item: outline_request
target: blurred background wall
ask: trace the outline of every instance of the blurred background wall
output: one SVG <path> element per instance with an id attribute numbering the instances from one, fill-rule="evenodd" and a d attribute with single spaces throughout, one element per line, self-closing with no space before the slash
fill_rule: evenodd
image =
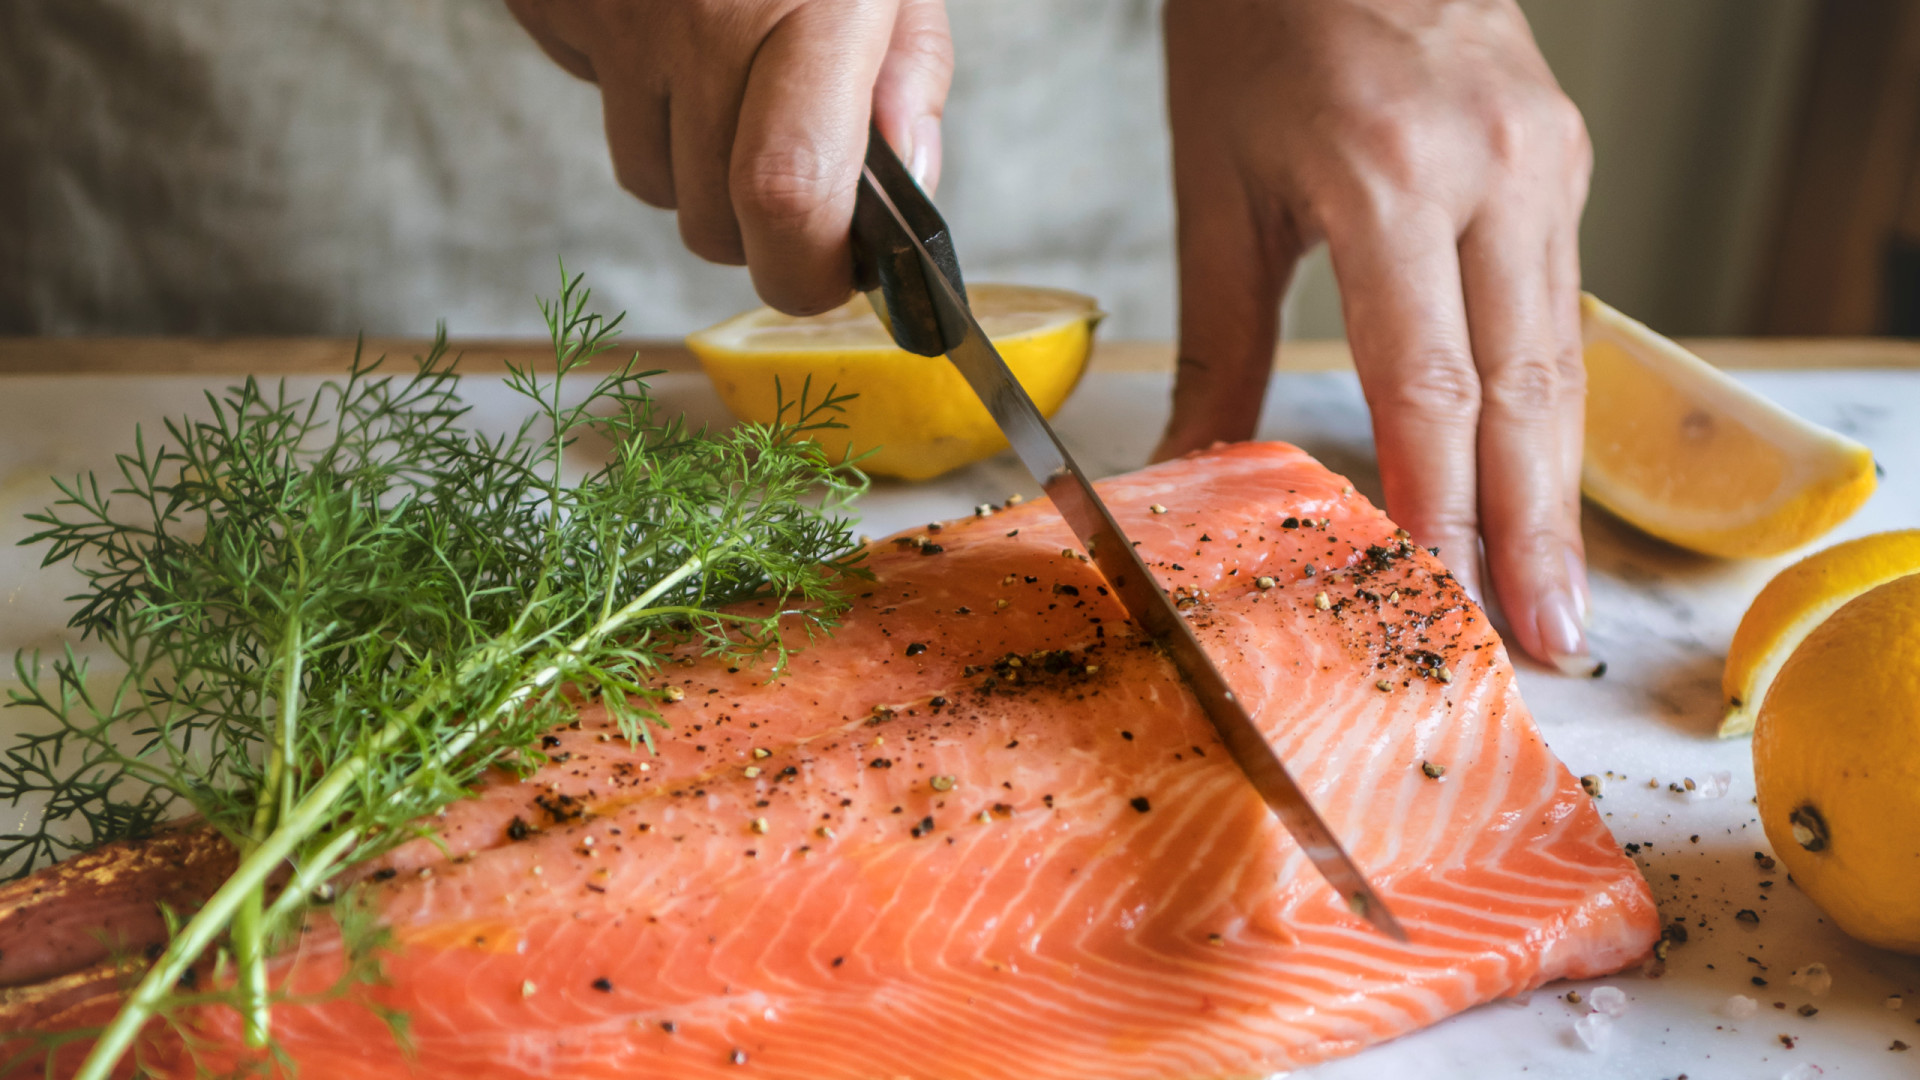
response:
<path id="1" fill-rule="evenodd" d="M 540 326 L 532 296 L 552 289 L 555 256 L 586 272 L 606 306 L 625 308 L 635 333 L 678 336 L 755 303 L 743 270 L 705 265 L 680 249 L 673 220 L 618 191 L 606 160 L 597 92 L 548 63 L 499 4 L 480 0 L 172 0 L 11 0 L 0 8 L 0 333 L 426 333 L 443 317 L 457 335 L 527 334 Z M 1718 334 L 1752 331 L 1813 36 L 1814 0 L 1522 0 L 1549 63 L 1587 117 L 1597 161 L 1582 243 L 1587 287 L 1669 333 Z M 1171 212 L 1156 3 L 1151 0 L 950 0 L 959 66 L 947 120 L 946 176 L 940 194 L 972 276 L 1074 287 L 1101 298 L 1114 337 L 1165 338 L 1173 331 Z M 1322 253 L 1298 279 L 1285 328 L 1291 338 L 1340 335 L 1339 301 Z"/>

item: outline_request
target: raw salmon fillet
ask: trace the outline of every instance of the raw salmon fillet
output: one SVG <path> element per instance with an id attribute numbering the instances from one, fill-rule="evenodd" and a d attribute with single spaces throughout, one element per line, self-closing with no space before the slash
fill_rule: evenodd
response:
<path id="1" fill-rule="evenodd" d="M 310 1077 L 535 1078 L 1196 1078 L 1258 1075 L 1342 1056 L 1490 1000 L 1640 962 L 1659 936 L 1650 890 L 1529 719 L 1500 640 L 1448 573 L 1338 477 L 1289 445 L 1251 444 L 1216 449 L 1101 483 L 1103 494 L 1320 809 L 1411 933 L 1405 946 L 1377 934 L 1341 904 L 1233 766 L 1172 666 L 1133 629 L 1044 501 L 872 546 L 873 582 L 836 636 L 809 644 L 782 678 L 691 659 L 665 669 L 681 690 L 657 759 L 618 740 L 597 707 L 547 739 L 552 762 L 524 782 L 498 779 L 433 823 L 445 847 L 416 841 L 373 870 L 365 884 L 393 932 L 385 987 L 358 991 L 410 1016 L 410 1054 L 358 997 L 274 1009 L 278 1044 Z M 27 984 L 5 991 L 4 1026 L 71 1027 L 112 1010 L 116 984 L 103 966 L 51 973 L 44 948 Z M 295 952 L 276 963 L 281 986 L 309 992 L 331 986 L 343 963 L 339 933 L 319 915 Z M 190 1020 L 212 1069 L 236 1062 L 237 1017 L 209 1008 Z M 178 1037 L 155 1024 L 142 1053 L 158 1076 L 192 1073 Z M 61 867 L 0 892 L 0 941 L 35 915 L 32 889 Z M 181 860 L 174 882 L 140 879 L 133 891 L 189 888 L 207 864 Z M 126 886 L 106 903 L 131 928 Z M 0 954 L 0 986 L 23 980 Z"/>

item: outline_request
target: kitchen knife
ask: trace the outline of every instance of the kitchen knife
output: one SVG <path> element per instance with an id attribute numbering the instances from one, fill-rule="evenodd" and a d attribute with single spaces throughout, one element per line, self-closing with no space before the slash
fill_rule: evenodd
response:
<path id="1" fill-rule="evenodd" d="M 971 315 L 947 225 L 875 128 L 871 131 L 852 224 L 857 287 L 864 289 L 897 343 L 920 356 L 946 355 L 962 374 L 1078 538 L 1126 611 L 1168 654 L 1193 691 L 1233 759 L 1310 860 L 1353 910 L 1395 940 L 1406 941 L 1404 930 L 1299 787 L 1086 478 Z"/>

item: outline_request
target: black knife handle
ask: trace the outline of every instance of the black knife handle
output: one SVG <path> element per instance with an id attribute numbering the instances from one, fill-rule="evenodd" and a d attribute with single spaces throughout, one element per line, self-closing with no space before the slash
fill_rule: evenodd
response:
<path id="1" fill-rule="evenodd" d="M 907 230 L 911 231 L 964 300 L 964 287 L 947 225 L 879 132 L 872 124 L 852 225 L 855 287 L 865 292 L 897 343 L 906 350 L 924 356 L 944 355 L 953 345 L 942 331 L 928 282 Z"/>

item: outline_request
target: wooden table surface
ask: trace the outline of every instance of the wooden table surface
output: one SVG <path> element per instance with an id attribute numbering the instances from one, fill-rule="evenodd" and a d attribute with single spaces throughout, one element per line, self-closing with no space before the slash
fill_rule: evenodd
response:
<path id="1" fill-rule="evenodd" d="M 198 338 L 194 337 L 97 338 L 79 337 L 0 337 L 0 375 L 102 374 L 327 374 L 345 370 L 355 353 L 353 338 L 275 337 Z M 1729 369 L 1920 368 L 1920 341 L 1866 338 L 1682 338 L 1682 343 L 1712 363 Z M 1146 372 L 1171 370 L 1175 350 L 1169 342 L 1113 341 L 1097 343 L 1090 371 Z M 454 339 L 453 348 L 464 355 L 466 371 L 483 371 L 508 361 L 540 363 L 551 358 L 550 347 L 544 339 Z M 1343 340 L 1288 341 L 1276 355 L 1277 371 L 1325 371 L 1351 368 L 1351 358 Z M 640 354 L 642 367 L 674 371 L 693 370 L 698 365 L 679 342 L 647 339 L 622 343 Z M 364 347 L 368 356 L 410 357 L 424 352 L 431 342 L 417 338 L 368 338 Z"/>

